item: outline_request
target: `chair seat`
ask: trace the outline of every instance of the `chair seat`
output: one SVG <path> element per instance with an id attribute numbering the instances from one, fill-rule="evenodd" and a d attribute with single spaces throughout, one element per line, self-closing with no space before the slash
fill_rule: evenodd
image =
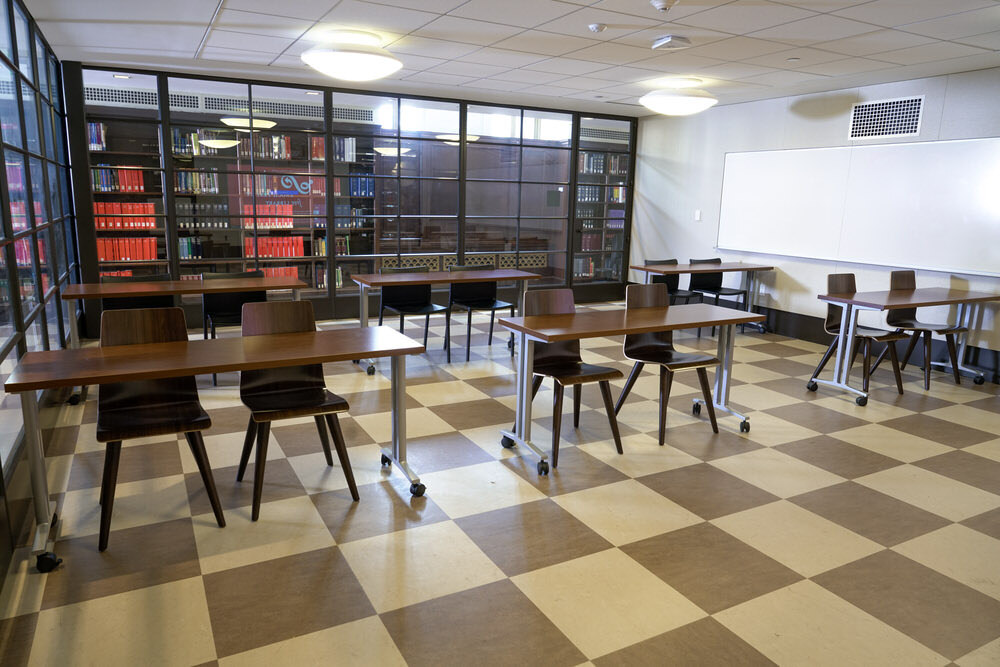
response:
<path id="1" fill-rule="evenodd" d="M 677 289 L 669 292 L 669 297 L 684 298 L 690 298 L 694 297 L 698 295 L 696 292 L 688 290 L 682 289 Z"/>
<path id="2" fill-rule="evenodd" d="M 495 299 L 484 299 L 482 300 L 456 300 L 451 303 L 453 307 L 459 307 L 472 310 L 496 310 L 510 308 L 514 305 L 511 303 Z"/>
<path id="3" fill-rule="evenodd" d="M 857 326 L 855 330 L 856 337 L 863 338 L 871 338 L 877 342 L 886 342 L 906 339 L 908 336 L 905 332 L 899 331 L 887 331 L 882 329 L 864 326 Z M 828 330 L 828 334 L 839 335 L 839 326 Z"/>
<path id="4" fill-rule="evenodd" d="M 431 303 L 433 304 L 428 304 L 406 305 L 402 304 L 391 306 L 388 305 L 384 306 L 384 310 L 409 315 L 421 315 L 432 314 L 446 311 L 447 307 Z"/>
<path id="5" fill-rule="evenodd" d="M 236 326 L 241 324 L 242 318 L 242 312 L 212 312 L 206 313 L 206 317 L 217 327 L 222 326 Z"/>
<path id="6" fill-rule="evenodd" d="M 717 289 L 696 289 L 695 292 L 699 292 L 707 294 L 717 294 L 723 296 L 730 296 L 745 295 L 745 290 L 734 288 L 722 287 Z"/>
<path id="7" fill-rule="evenodd" d="M 211 420 L 198 401 L 184 401 L 151 405 L 145 405 L 116 409 L 98 410 L 97 431 L 97 442 L 110 442 L 136 438 L 206 430 L 211 427 Z"/>
<path id="8" fill-rule="evenodd" d="M 256 394 L 242 395 L 240 400 L 250 409 L 254 422 L 265 422 L 296 417 L 309 416 L 348 411 L 349 405 L 346 399 L 323 388 L 307 388 L 284 391 L 264 392 Z"/>
<path id="9" fill-rule="evenodd" d="M 623 378 L 623 373 L 617 369 L 584 363 L 563 362 L 551 364 L 537 365 L 533 369 L 535 374 L 551 377 L 556 381 L 565 386 L 593 382 L 608 381 Z"/>
<path id="10" fill-rule="evenodd" d="M 671 371 L 676 370 L 716 365 L 720 363 L 719 359 L 713 356 L 699 353 L 687 353 L 659 346 L 650 346 L 628 350 L 625 355 L 630 360 L 666 366 Z"/>
<path id="11" fill-rule="evenodd" d="M 912 330 L 929 331 L 940 334 L 947 334 L 962 333 L 967 331 L 967 327 L 957 325 L 930 323 L 921 322 L 916 320 L 903 320 L 901 321 L 893 321 L 891 325 L 904 330 Z"/>

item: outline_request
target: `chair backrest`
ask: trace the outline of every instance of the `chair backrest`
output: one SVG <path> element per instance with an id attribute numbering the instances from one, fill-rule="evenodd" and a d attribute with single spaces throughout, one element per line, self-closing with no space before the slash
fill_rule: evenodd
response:
<path id="1" fill-rule="evenodd" d="M 432 285 L 409 285 L 389 286 L 381 288 L 381 303 L 385 306 L 393 307 L 398 306 L 419 306 L 430 305 L 432 298 Z M 418 266 L 414 267 L 382 267 L 379 273 L 386 274 L 411 273 L 427 273 L 430 269 L 426 266 Z"/>
<path id="2" fill-rule="evenodd" d="M 546 289 L 527 291 L 524 296 L 524 316 L 571 314 L 575 313 L 575 306 L 573 293 L 572 289 Z M 577 363 L 581 361 L 579 340 L 572 340 L 549 343 L 534 343 L 533 364 L 540 365 L 562 363 Z"/>
<path id="3" fill-rule="evenodd" d="M 226 316 L 232 319 L 238 319 L 242 312 L 242 308 L 245 303 L 263 302 L 267 300 L 266 291 L 248 291 L 227 293 L 203 294 L 203 315 L 208 316 Z M 202 281 L 222 279 L 249 278 L 263 278 L 265 273 L 261 270 L 255 270 L 246 272 L 228 273 L 206 272 L 201 274 Z"/>
<path id="4" fill-rule="evenodd" d="M 650 283 L 654 284 L 661 283 L 666 285 L 669 293 L 675 293 L 679 288 L 679 274 L 665 275 L 659 275 L 653 274 L 650 278 Z M 675 259 L 651 260 L 645 260 L 644 266 L 657 265 L 677 265 L 679 260 Z"/>
<path id="5" fill-rule="evenodd" d="M 689 290 L 699 290 L 716 291 L 722 287 L 723 277 L 722 272 L 715 272 L 711 273 L 705 273 L 691 274 Z M 717 257 L 706 259 L 690 259 L 689 264 L 721 264 L 722 259 Z"/>
<path id="6" fill-rule="evenodd" d="M 913 270 L 898 270 L 892 272 L 890 276 L 890 290 L 912 290 L 916 289 L 915 273 Z M 903 309 L 892 309 L 887 311 L 886 316 L 887 323 L 892 326 L 900 322 L 911 321 L 916 319 L 916 308 L 907 308 Z"/>
<path id="7" fill-rule="evenodd" d="M 102 310 L 138 309 L 155 308 L 168 308 L 174 306 L 174 298 L 171 294 L 163 296 L 150 296 L 115 298 L 102 299 Z M 167 274 L 153 274 L 138 276 L 102 276 L 101 283 L 165 282 L 171 280 L 171 276 Z"/>
<path id="8" fill-rule="evenodd" d="M 669 307 L 670 297 L 667 287 L 661 283 L 653 284 L 638 284 L 628 285 L 626 289 L 626 311 L 645 308 L 660 308 Z M 628 357 L 630 352 L 640 349 L 648 349 L 653 347 L 663 349 L 673 349 L 671 331 L 662 331 L 637 334 L 629 334 L 625 336 L 623 347 L 624 354 Z"/>
<path id="9" fill-rule="evenodd" d="M 100 331 L 100 343 L 102 347 L 184 341 L 188 339 L 184 313 L 180 307 L 164 308 L 128 309 L 112 309 L 102 313 Z M 196 382 L 193 376 L 186 377 L 133 381 L 99 385 L 98 410 L 110 410 L 141 407 L 174 402 L 197 401 L 198 397 Z"/>
<path id="10" fill-rule="evenodd" d="M 316 330 L 313 307 L 311 301 L 273 301 L 269 302 L 256 302 L 244 304 L 242 315 L 242 333 L 244 337 L 262 335 L 307 332 Z M 301 366 L 275 368 L 241 372 L 240 383 L 241 396 L 282 391 L 326 388 L 321 363 Z"/>
<path id="11" fill-rule="evenodd" d="M 853 293 L 857 291 L 855 276 L 853 273 L 842 273 L 838 274 L 828 274 L 827 294 L 844 293 Z M 839 334 L 842 314 L 842 306 L 832 303 L 828 303 L 826 317 L 824 323 L 824 328 L 827 333 L 835 335 Z"/>
<path id="12" fill-rule="evenodd" d="M 498 286 L 496 281 L 483 281 L 485 282 L 461 283 L 451 283 L 450 288 L 450 302 L 470 302 L 496 300 Z M 452 272 L 457 271 L 475 271 L 494 270 L 491 265 L 452 265 L 447 269 Z"/>

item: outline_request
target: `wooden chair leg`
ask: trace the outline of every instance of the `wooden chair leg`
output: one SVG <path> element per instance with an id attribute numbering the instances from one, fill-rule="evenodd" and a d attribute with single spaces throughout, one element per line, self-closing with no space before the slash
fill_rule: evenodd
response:
<path id="1" fill-rule="evenodd" d="M 871 370 L 871 347 L 872 339 L 867 337 L 863 339 L 863 367 L 862 390 L 866 393 L 869 391 Z"/>
<path id="2" fill-rule="evenodd" d="M 205 447 L 203 436 L 200 430 L 184 434 L 197 464 L 219 527 L 225 527 L 226 523 L 214 480 L 213 474 Z"/>
<path id="3" fill-rule="evenodd" d="M 496 311 L 491 309 L 490 314 L 490 324 L 488 338 L 488 346 L 492 346 L 492 341 L 494 329 L 494 326 Z"/>
<path id="4" fill-rule="evenodd" d="M 961 385 L 961 380 L 960 371 L 958 365 L 958 357 L 954 334 L 947 334 L 945 336 L 952 367 L 954 379 L 957 385 Z"/>
<path id="5" fill-rule="evenodd" d="M 553 469 L 557 467 L 558 463 L 559 443 L 561 432 L 562 409 L 563 405 L 564 386 L 558 382 L 555 381 L 553 391 L 552 440 L 551 465 Z"/>
<path id="6" fill-rule="evenodd" d="M 889 352 L 889 344 L 887 343 L 886 345 L 875 359 L 871 366 L 870 370 L 872 374 L 876 371 Z"/>
<path id="7" fill-rule="evenodd" d="M 399 329 L 400 333 L 404 333 L 404 315 L 400 313 L 399 318 Z"/>
<path id="8" fill-rule="evenodd" d="M 378 325 L 381 326 L 383 325 L 384 312 L 384 308 L 383 308 L 380 303 L 379 312 L 379 318 Z"/>
<path id="9" fill-rule="evenodd" d="M 931 366 L 932 344 L 932 334 L 929 330 L 924 332 L 924 384 L 925 390 L 929 390 Z"/>
<path id="10" fill-rule="evenodd" d="M 466 357 L 466 361 L 469 362 L 471 354 L 471 331 L 473 311 L 472 308 L 468 308 L 467 327 L 467 338 Z"/>
<path id="11" fill-rule="evenodd" d="M 898 393 L 901 395 L 903 394 L 903 387 L 897 351 L 895 345 L 895 341 L 888 341 L 886 344 L 886 350 L 890 358 Z"/>
<path id="12" fill-rule="evenodd" d="M 659 445 L 663 446 L 665 442 L 666 416 L 669 397 L 672 385 L 673 376 L 673 372 L 669 371 L 666 366 L 660 365 L 659 400 L 659 410 L 658 431 Z"/>
<path id="13" fill-rule="evenodd" d="M 446 326 L 444 346 L 446 353 L 447 362 L 451 364 L 451 352 L 450 348 L 451 342 L 450 328 L 451 314 L 450 306 L 445 314 L 446 320 Z"/>
<path id="14" fill-rule="evenodd" d="M 711 388 L 710 386 L 706 367 L 696 369 L 698 376 L 713 432 L 719 433 Z"/>
<path id="15" fill-rule="evenodd" d="M 316 424 L 326 461 L 328 466 L 333 466 L 332 453 L 330 447 L 329 439 L 326 426 L 322 415 L 315 415 L 314 420 Z"/>
<path id="16" fill-rule="evenodd" d="M 616 417 L 620 410 L 623 404 L 631 390 L 634 384 L 645 365 L 643 362 L 636 362 L 628 377 L 620 395 L 615 405 L 614 410 Z"/>
<path id="17" fill-rule="evenodd" d="M 244 476 L 257 434 L 257 424 L 251 415 L 248 423 L 243 450 L 241 456 L 237 474 L 237 481 L 241 482 Z"/>
<path id="18" fill-rule="evenodd" d="M 270 422 L 259 422 L 257 432 L 257 443 L 254 476 L 254 482 L 252 508 L 252 513 L 251 517 L 252 521 L 257 521 L 259 517 L 263 486 L 266 457 L 269 437 Z"/>
<path id="19" fill-rule="evenodd" d="M 820 374 L 839 345 L 839 336 L 833 339 L 827 349 L 824 353 L 819 363 L 813 373 L 812 377 L 817 378 Z"/>
<path id="20" fill-rule="evenodd" d="M 509 346 L 512 359 L 515 353 L 515 340 L 514 333 L 511 331 L 509 339 Z M 512 305 L 511 310 L 511 316 L 512 318 L 516 316 L 516 307 Z"/>
<path id="21" fill-rule="evenodd" d="M 426 349 L 428 339 L 429 329 L 429 322 L 430 314 L 428 313 L 425 317 L 425 327 L 424 331 L 423 344 Z"/>
<path id="22" fill-rule="evenodd" d="M 105 478 L 102 484 L 101 493 L 101 513 L 99 539 L 99 551 L 106 551 L 108 543 L 115 492 L 121 449 L 121 440 L 106 443 L 106 465 Z"/>
<path id="23" fill-rule="evenodd" d="M 582 393 L 582 385 L 578 384 L 574 385 L 573 400 L 573 420 L 575 429 L 579 429 L 579 423 L 581 403 Z"/>
<path id="24" fill-rule="evenodd" d="M 909 343 L 905 352 L 900 362 L 900 369 L 904 371 L 912 353 L 920 340 L 920 333 L 915 331 L 909 336 Z"/>
<path id="25" fill-rule="evenodd" d="M 623 454 L 622 444 L 617 421 L 613 407 L 609 381 L 606 380 L 598 382 L 600 387 L 605 406 L 612 432 L 617 452 Z"/>
<path id="26" fill-rule="evenodd" d="M 349 458 L 346 443 L 336 414 L 326 414 L 326 420 L 333 438 L 334 444 L 351 494 L 354 501 L 359 501 L 359 495 Z"/>

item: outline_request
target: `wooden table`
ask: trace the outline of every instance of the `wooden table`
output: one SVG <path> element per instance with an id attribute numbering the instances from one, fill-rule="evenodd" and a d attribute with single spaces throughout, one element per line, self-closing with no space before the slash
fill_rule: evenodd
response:
<path id="1" fill-rule="evenodd" d="M 495 269 L 493 270 L 446 271 L 380 274 L 354 274 L 350 278 L 359 285 L 359 316 L 361 328 L 368 327 L 369 315 L 368 302 L 370 289 L 390 286 L 421 285 L 484 282 L 518 281 L 518 312 L 520 313 L 527 281 L 541 279 L 541 275 L 514 269 Z M 367 371 L 370 376 L 375 372 L 374 364 L 369 363 Z"/>
<path id="2" fill-rule="evenodd" d="M 745 310 L 749 312 L 756 312 L 759 285 L 758 272 L 774 270 L 775 266 L 743 263 L 739 262 L 725 262 L 720 264 L 699 263 L 691 264 L 685 264 L 631 265 L 630 269 L 647 273 L 647 283 L 651 275 L 669 275 L 738 272 L 742 272 L 741 289 L 746 290 Z M 751 324 L 762 333 L 766 332 L 766 326 L 761 322 Z"/>
<path id="3" fill-rule="evenodd" d="M 995 294 L 939 287 L 908 290 L 892 290 L 818 295 L 819 299 L 826 302 L 843 305 L 833 380 L 822 380 L 814 376 L 809 382 L 836 387 L 856 395 L 856 402 L 860 405 L 867 404 L 868 394 L 849 385 L 850 355 L 857 325 L 857 315 L 860 310 L 887 311 L 895 309 L 950 305 L 958 305 L 957 323 L 970 331 L 977 327 L 981 319 L 981 303 L 1000 300 L 1000 295 Z M 968 331 L 959 336 L 958 370 L 972 376 L 976 385 L 985 382 L 982 372 L 963 366 L 968 342 Z M 951 370 L 951 363 L 926 361 Z"/>
<path id="4" fill-rule="evenodd" d="M 50 555 L 46 549 L 50 535 L 54 541 L 58 533 L 57 520 L 50 508 L 36 394 L 38 390 L 82 385 L 165 378 L 344 361 L 364 356 L 371 358 L 391 357 L 391 393 L 392 449 L 382 449 L 382 465 L 395 463 L 411 483 L 411 493 L 422 496 L 424 487 L 406 461 L 405 355 L 423 353 L 424 346 L 388 327 L 364 328 L 159 343 L 32 352 L 25 354 L 4 384 L 5 392 L 20 394 L 37 524 L 33 542 L 33 551 L 41 560 Z"/>
<path id="5" fill-rule="evenodd" d="M 531 442 L 531 386 L 533 374 L 533 342 L 549 342 L 703 327 L 719 326 L 717 353 L 721 363 L 715 373 L 713 403 L 716 410 L 741 418 L 740 430 L 748 432 L 750 427 L 748 418 L 728 407 L 734 343 L 733 330 L 734 325 L 763 321 L 763 315 L 707 304 L 671 305 L 665 308 L 648 308 L 628 310 L 592 311 L 573 314 L 501 318 L 498 323 L 518 334 L 520 345 L 517 373 L 517 398 L 515 431 L 502 431 L 504 446 L 524 445 L 540 457 L 538 467 L 540 475 L 548 471 L 547 454 Z M 700 411 L 702 399 L 695 399 L 693 409 L 696 414 Z"/>

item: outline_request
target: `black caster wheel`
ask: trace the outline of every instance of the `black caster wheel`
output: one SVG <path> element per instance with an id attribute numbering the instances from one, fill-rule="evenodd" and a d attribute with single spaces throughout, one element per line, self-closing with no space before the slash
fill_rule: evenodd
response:
<path id="1" fill-rule="evenodd" d="M 39 572 L 45 573 L 53 571 L 57 566 L 63 562 L 63 558 L 59 558 L 52 552 L 44 552 L 37 555 L 36 562 L 36 567 Z"/>
<path id="2" fill-rule="evenodd" d="M 514 447 L 516 443 L 512 439 L 507 436 L 502 436 L 501 443 L 502 447 L 509 449 Z"/>
<path id="3" fill-rule="evenodd" d="M 814 381 L 809 381 L 806 386 L 807 390 L 811 392 L 816 392 L 818 388 L 818 384 Z"/>
<path id="4" fill-rule="evenodd" d="M 387 466 L 391 465 L 392 461 L 390 458 L 383 454 L 381 456 L 381 465 L 383 466 Z"/>
<path id="5" fill-rule="evenodd" d="M 352 363 L 356 365 L 360 365 L 360 360 L 352 360 Z"/>
<path id="6" fill-rule="evenodd" d="M 426 488 L 424 484 L 418 483 L 412 483 L 410 487 L 410 493 L 416 497 L 420 497 L 424 495 Z"/>
<path id="7" fill-rule="evenodd" d="M 856 404 L 859 406 L 864 406 L 868 403 L 868 398 L 865 396 L 858 396 L 855 400 Z"/>
<path id="8" fill-rule="evenodd" d="M 740 427 L 739 425 L 740 432 L 744 432 L 749 433 L 750 431 L 750 425 L 749 421 L 743 420 L 745 421 L 740 422 Z"/>
<path id="9" fill-rule="evenodd" d="M 549 465 L 547 461 L 539 461 L 537 465 L 537 470 L 538 474 L 543 476 L 548 475 L 549 471 Z"/>
<path id="10" fill-rule="evenodd" d="M 369 365 L 366 370 L 367 375 L 372 376 L 375 374 L 375 370 L 376 370 L 374 365 Z"/>
<path id="11" fill-rule="evenodd" d="M 692 414 L 697 415 L 701 414 L 701 404 L 696 402 L 692 404 Z"/>
<path id="12" fill-rule="evenodd" d="M 80 398 L 81 398 L 79 394 L 73 394 L 68 398 L 67 403 L 70 405 L 76 405 L 80 403 Z M 982 384 L 981 382 L 978 384 Z"/>
<path id="13" fill-rule="evenodd" d="M 985 382 L 985 378 L 982 376 L 977 376 L 973 378 L 973 381 L 975 385 L 983 385 Z"/>

